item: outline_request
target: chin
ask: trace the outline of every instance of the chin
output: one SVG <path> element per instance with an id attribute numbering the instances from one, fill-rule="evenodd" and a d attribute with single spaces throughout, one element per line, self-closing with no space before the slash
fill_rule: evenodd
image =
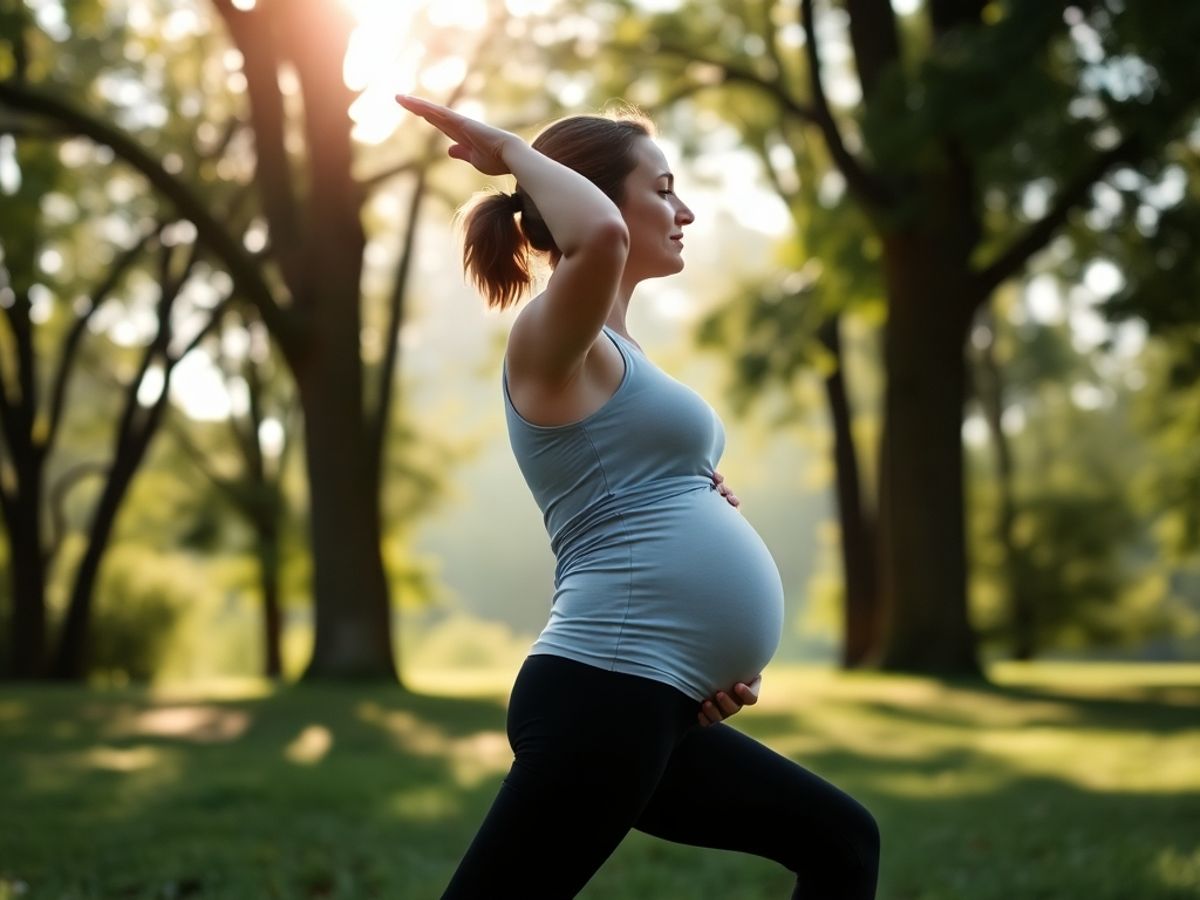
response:
<path id="1" fill-rule="evenodd" d="M 665 268 L 653 272 L 645 276 L 644 280 L 667 277 L 672 275 L 677 274 L 683 270 L 684 266 L 683 262 L 680 261 L 670 268 Z"/>
<path id="2" fill-rule="evenodd" d="M 673 259 L 669 260 L 664 260 L 661 264 L 645 267 L 644 274 L 639 275 L 635 280 L 639 281 L 665 277 L 679 273 L 684 269 L 684 262 L 681 256 L 677 256 Z"/>

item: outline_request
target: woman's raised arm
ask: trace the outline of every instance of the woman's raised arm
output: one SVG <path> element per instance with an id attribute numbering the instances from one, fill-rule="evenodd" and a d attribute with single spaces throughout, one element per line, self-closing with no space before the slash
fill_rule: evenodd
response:
<path id="1" fill-rule="evenodd" d="M 510 360 L 514 367 L 552 387 L 572 378 L 608 316 L 627 257 L 630 235 L 617 205 L 586 177 L 538 152 L 517 135 L 464 116 L 445 107 L 406 95 L 397 95 L 397 103 L 434 125 L 452 140 L 449 156 L 469 163 L 486 176 L 514 174 L 523 193 L 531 199 L 562 254 L 539 308 L 526 317 L 516 346 L 510 346 Z"/>

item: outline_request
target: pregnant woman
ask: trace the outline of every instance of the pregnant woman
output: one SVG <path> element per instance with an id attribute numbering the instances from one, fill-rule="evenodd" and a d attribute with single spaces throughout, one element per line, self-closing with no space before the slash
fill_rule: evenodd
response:
<path id="1" fill-rule="evenodd" d="M 648 121 L 637 114 L 568 117 L 547 127 L 530 145 L 517 136 L 403 94 L 396 100 L 452 139 L 449 154 L 490 176 L 515 175 L 515 192 L 478 197 L 465 213 L 464 265 L 490 305 L 505 309 L 530 286 L 533 253 L 545 254 L 553 271 L 544 290 L 520 311 L 508 339 L 501 384 L 511 446 L 544 519 L 557 563 L 550 617 L 515 679 L 508 707 L 507 732 L 515 761 L 442 898 L 550 900 L 574 897 L 632 828 L 679 843 L 752 853 L 776 861 L 795 873 L 794 899 L 867 900 L 875 895 L 879 855 L 879 829 L 867 809 L 839 789 L 721 721 L 757 699 L 760 672 L 777 648 L 783 621 L 783 590 L 774 559 L 716 470 L 726 440 L 721 420 L 703 398 L 656 367 L 627 332 L 626 314 L 637 283 L 682 270 L 683 230 L 695 217 L 674 192 L 674 181 Z"/>

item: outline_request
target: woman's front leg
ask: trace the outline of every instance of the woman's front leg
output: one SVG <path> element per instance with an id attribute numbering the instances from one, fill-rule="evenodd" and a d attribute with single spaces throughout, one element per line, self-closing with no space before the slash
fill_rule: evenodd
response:
<path id="1" fill-rule="evenodd" d="M 880 838 L 876 819 L 859 802 L 829 782 L 726 724 L 692 728 L 677 746 L 650 802 L 635 825 L 638 830 L 673 842 L 750 853 L 776 861 L 797 875 L 795 897 L 807 900 L 874 900 L 878 875 Z"/>
<path id="2" fill-rule="evenodd" d="M 531 656 L 523 664 L 510 697 L 507 730 L 516 757 L 484 821 L 457 868 L 442 900 L 517 897 L 544 900 L 573 897 L 611 854 L 634 823 L 650 797 L 691 714 L 689 698 L 665 685 L 551 656 Z"/>

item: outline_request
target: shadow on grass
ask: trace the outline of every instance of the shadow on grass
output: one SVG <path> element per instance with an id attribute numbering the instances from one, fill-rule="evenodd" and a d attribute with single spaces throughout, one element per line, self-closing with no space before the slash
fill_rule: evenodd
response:
<path id="1" fill-rule="evenodd" d="M 967 699 L 954 714 L 944 710 L 923 709 L 886 703 L 874 704 L 878 709 L 899 717 L 922 718 L 926 721 L 967 726 L 979 720 L 962 709 L 969 709 L 972 700 L 1007 701 L 1033 705 L 1050 703 L 1068 711 L 1076 724 L 1094 729 L 1171 734 L 1196 729 L 1200 707 L 1200 687 L 1192 684 L 1116 687 L 1108 688 L 1110 696 L 1100 697 L 1082 695 L 1078 692 L 1045 687 L 998 684 L 981 679 L 943 679 L 939 684 Z M 1069 723 L 1056 716 L 1040 717 L 1036 716 L 1023 717 L 1022 724 L 1029 727 L 1060 726 Z"/>
<path id="2" fill-rule="evenodd" d="M 501 701 L 423 696 L 393 686 L 298 684 L 252 699 L 163 699 L 148 689 L 23 688 L 0 692 L 0 766 L 15 774 L 0 816 L 0 896 L 8 896 L 8 885 L 25 884 L 33 896 L 152 897 L 200 895 L 230 897 L 436 897 L 431 885 L 445 881 L 486 809 L 511 756 L 503 735 L 505 709 Z"/>
<path id="3" fill-rule="evenodd" d="M 165 699 L 138 688 L 100 691 L 28 687 L 0 691 L 0 766 L 16 775 L 0 812 L 0 882 L 23 882 L 31 897 L 413 898 L 436 898 L 491 802 L 511 758 L 504 736 L 504 701 L 415 694 L 393 686 L 296 684 L 253 699 Z M 938 684 L 954 703 L 898 703 L 885 689 L 827 701 L 853 728 L 856 718 L 899 738 L 936 733 L 947 745 L 904 756 L 882 742 L 877 751 L 847 748 L 822 708 L 806 711 L 756 709 L 737 725 L 768 744 L 784 748 L 799 735 L 808 737 L 807 749 L 787 754 L 864 803 L 882 825 L 884 857 L 879 900 L 1007 900 L 1012 897 L 1165 900 L 1194 896 L 1200 885 L 1200 797 L 1193 780 L 1178 790 L 1088 790 L 1088 743 L 1081 736 L 1075 777 L 1032 772 L 1013 760 L 977 748 L 971 735 L 996 725 L 973 709 L 1014 701 L 1029 708 L 1002 728 L 1101 729 L 1184 741 L 1196 718 L 1176 703 L 1076 696 L 1068 691 L 956 681 Z M 697 900 L 762 900 L 780 895 L 788 880 L 774 864 L 753 858 L 671 845 L 635 834 L 621 846 L 580 900 L 687 897 Z M 1041 703 L 1053 703 L 1065 714 L 1043 715 Z"/>

